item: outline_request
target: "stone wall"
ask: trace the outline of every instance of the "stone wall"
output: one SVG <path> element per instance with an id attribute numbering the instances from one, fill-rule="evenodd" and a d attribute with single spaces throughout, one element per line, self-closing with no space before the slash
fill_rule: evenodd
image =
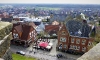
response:
<path id="1" fill-rule="evenodd" d="M 5 60 L 12 60 L 12 52 L 10 51 L 10 47 L 6 52 L 2 58 Z"/>
<path id="2" fill-rule="evenodd" d="M 8 50 L 10 46 L 10 42 L 12 33 L 10 33 L 10 34 L 4 37 L 3 40 L 0 40 L 0 57 L 2 57 L 6 52 L 6 50 Z"/>
<path id="3" fill-rule="evenodd" d="M 79 58 L 76 60 L 100 60 L 100 43 L 99 43 L 91 49 Z"/>
<path id="4" fill-rule="evenodd" d="M 7 22 L 1 22 L 0 25 L 0 59 L 3 58 L 1 59 L 8 60 L 12 60 L 12 57 L 10 49 L 10 41 L 12 38 L 11 27 L 12 29 L 12 24 Z"/>

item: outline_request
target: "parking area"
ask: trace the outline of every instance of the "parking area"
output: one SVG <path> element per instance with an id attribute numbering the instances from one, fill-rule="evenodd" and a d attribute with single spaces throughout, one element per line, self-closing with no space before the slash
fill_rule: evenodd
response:
<path id="1" fill-rule="evenodd" d="M 59 57 L 59 59 L 55 56 L 60 53 L 61 54 L 62 54 L 66 57 L 68 58 L 62 58 L 62 60 L 74 60 L 78 58 L 79 57 L 81 56 L 75 55 L 74 55 L 62 52 L 56 51 L 56 49 L 57 39 L 51 39 L 50 38 L 49 43 L 53 43 L 52 48 L 50 51 L 39 49 L 38 50 L 34 48 L 33 49 L 34 43 L 29 46 L 31 47 L 26 48 L 21 46 L 11 45 L 11 51 L 13 52 L 20 51 L 24 51 L 26 56 L 37 57 L 35 58 L 43 59 L 47 60 L 45 59 L 50 60 L 61 60 Z M 35 52 L 35 53 L 34 54 L 34 52 Z"/>

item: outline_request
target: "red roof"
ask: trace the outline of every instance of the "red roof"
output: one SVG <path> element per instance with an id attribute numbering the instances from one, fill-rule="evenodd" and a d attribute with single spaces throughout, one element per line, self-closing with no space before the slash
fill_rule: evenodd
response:
<path id="1" fill-rule="evenodd" d="M 14 27 L 17 31 L 18 33 L 22 32 L 22 27 L 23 26 L 19 25 Z"/>
<path id="2" fill-rule="evenodd" d="M 61 25 L 46 25 L 45 27 L 45 31 L 49 33 L 53 31 L 57 32 L 58 30 L 59 32 L 59 26 Z"/>
<path id="3" fill-rule="evenodd" d="M 30 25 L 26 23 L 27 24 L 23 23 L 16 23 L 18 24 L 13 24 L 13 26 L 12 33 L 14 29 L 15 28 L 18 34 L 22 33 L 20 38 L 18 39 L 22 40 L 26 40 L 30 39 L 29 34 L 31 30 L 34 30 L 34 28 L 32 24 Z"/>
<path id="4" fill-rule="evenodd" d="M 23 30 L 21 38 L 21 40 L 28 40 L 28 38 L 30 31 L 32 27 L 27 25 L 23 25 L 23 29 L 22 27 Z"/>

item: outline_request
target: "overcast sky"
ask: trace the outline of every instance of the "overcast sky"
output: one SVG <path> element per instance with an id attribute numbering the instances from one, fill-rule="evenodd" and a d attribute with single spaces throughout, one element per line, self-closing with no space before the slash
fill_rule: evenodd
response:
<path id="1" fill-rule="evenodd" d="M 44 3 L 49 4 L 47 3 L 58 4 L 100 4 L 100 0 L 0 0 L 0 3 Z"/>

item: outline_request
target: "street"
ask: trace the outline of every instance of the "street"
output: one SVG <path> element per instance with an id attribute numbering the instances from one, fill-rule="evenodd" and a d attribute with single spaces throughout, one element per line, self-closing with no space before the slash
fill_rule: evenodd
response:
<path id="1" fill-rule="evenodd" d="M 29 45 L 31 46 L 27 48 L 20 46 L 11 45 L 11 51 L 13 52 L 20 51 L 24 51 L 26 56 L 35 57 L 41 60 L 76 60 L 79 56 L 80 58 L 80 55 L 74 55 L 70 54 L 57 51 L 56 50 L 57 39 L 52 39 L 49 41 L 53 43 L 53 45 L 52 50 L 49 52 L 50 51 L 40 50 L 41 49 L 37 50 L 33 49 L 33 52 L 32 49 L 32 45 Z M 60 58 L 58 59 L 56 56 L 57 53 L 61 53 L 62 54 L 66 57 L 68 58 Z M 36 52 L 35 54 L 33 53 Z"/>

